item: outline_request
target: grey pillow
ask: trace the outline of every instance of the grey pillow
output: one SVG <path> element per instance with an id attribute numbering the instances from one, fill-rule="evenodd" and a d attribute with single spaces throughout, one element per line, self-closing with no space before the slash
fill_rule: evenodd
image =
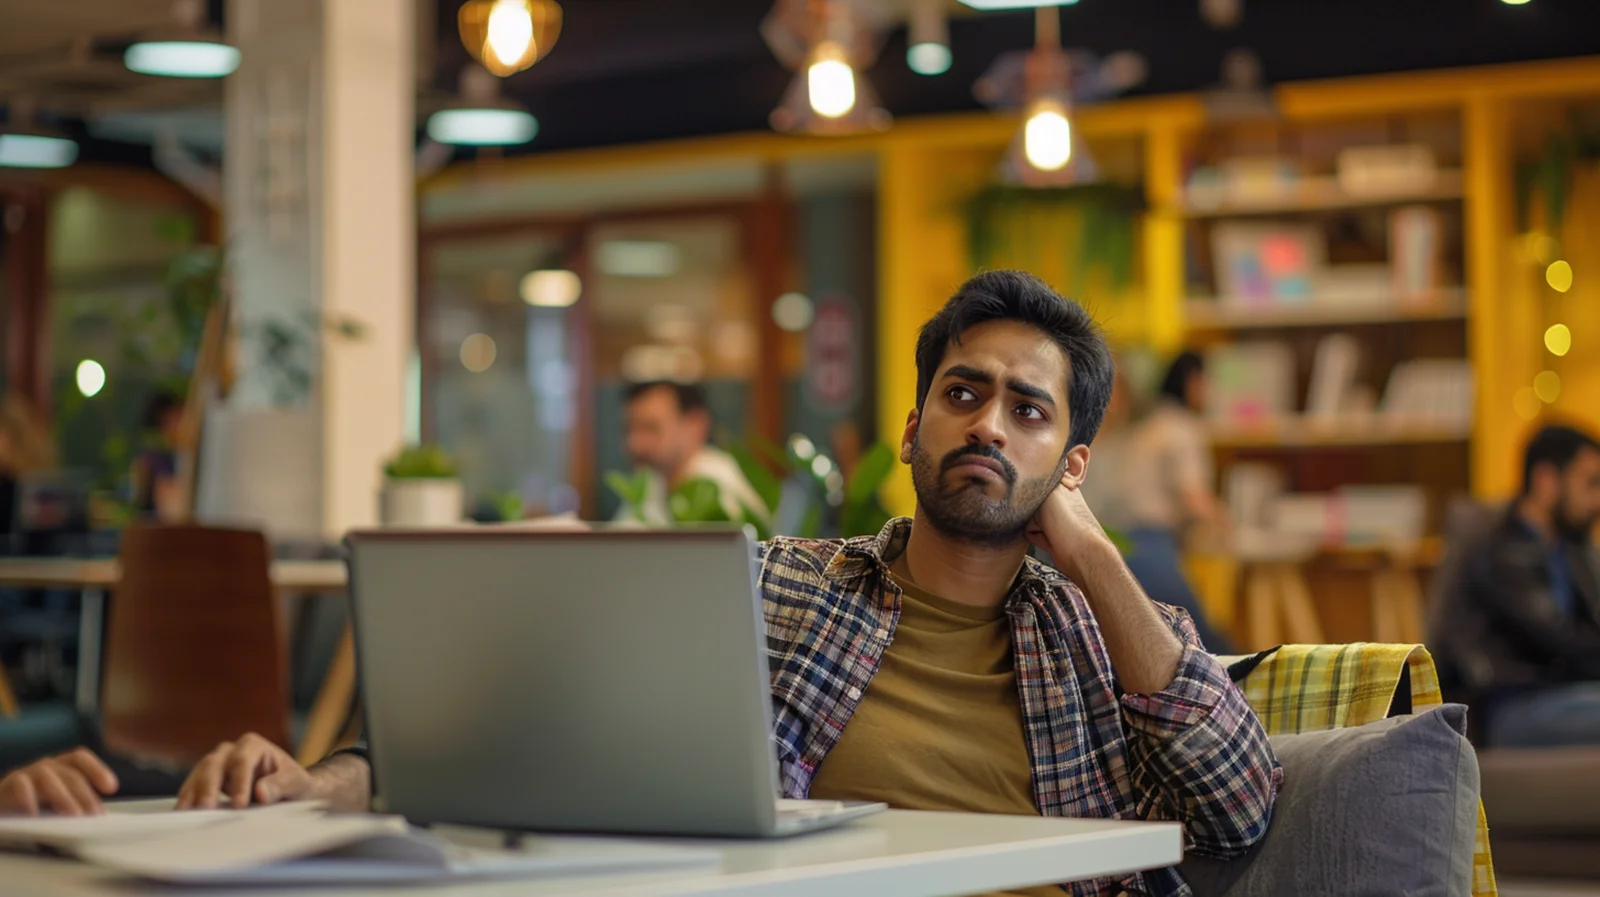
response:
<path id="1" fill-rule="evenodd" d="M 1292 897 L 1404 895 L 1416 897 L 1470 895 L 1480 783 L 1477 759 L 1465 737 L 1466 707 L 1448 704 L 1420 714 L 1396 717 L 1359 727 L 1271 737 L 1273 748 L 1284 769 L 1284 780 L 1266 836 L 1245 855 L 1228 862 L 1191 855 L 1178 867 L 1198 897 Z"/>

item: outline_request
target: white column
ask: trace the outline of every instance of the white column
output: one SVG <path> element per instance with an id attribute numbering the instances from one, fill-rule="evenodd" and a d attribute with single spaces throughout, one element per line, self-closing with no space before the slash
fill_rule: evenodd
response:
<path id="1" fill-rule="evenodd" d="M 208 416 L 200 505 L 211 517 L 257 522 L 279 537 L 339 537 L 349 528 L 374 523 L 382 459 L 402 441 L 406 361 L 412 341 L 415 293 L 414 144 L 414 0 L 228 0 L 229 35 L 242 51 L 242 65 L 227 83 L 228 144 L 224 163 L 227 231 L 240 339 L 238 381 L 226 407 Z M 298 349 L 276 359 L 263 357 L 262 327 L 271 324 L 303 336 Z M 354 341 L 305 324 L 318 318 L 325 322 L 352 321 L 365 331 Z M 310 389 L 293 389 L 294 371 L 312 373 Z"/>
<path id="2" fill-rule="evenodd" d="M 412 0 L 325 0 L 323 23 L 322 247 L 321 280 L 323 307 L 330 314 L 360 322 L 367 330 L 360 341 L 336 340 L 324 342 L 322 381 L 325 528 L 331 534 L 375 522 L 381 461 L 403 441 L 406 364 L 412 342 L 416 286 L 414 152 L 415 130 L 413 62 L 415 13 Z"/>

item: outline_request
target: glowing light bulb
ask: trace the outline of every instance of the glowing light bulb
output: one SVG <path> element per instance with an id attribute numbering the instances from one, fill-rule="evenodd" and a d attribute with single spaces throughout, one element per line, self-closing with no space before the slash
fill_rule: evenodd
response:
<path id="1" fill-rule="evenodd" d="M 1573 271 L 1571 265 L 1566 260 L 1556 260 L 1549 265 L 1546 270 L 1546 280 L 1550 287 L 1558 292 L 1566 293 L 1571 287 L 1573 282 Z"/>
<path id="2" fill-rule="evenodd" d="M 1024 125 L 1024 152 L 1029 164 L 1042 171 L 1058 171 L 1070 161 L 1072 153 L 1072 138 L 1071 125 L 1062 106 L 1054 102 L 1045 102 L 1036 106 Z"/>
<path id="3" fill-rule="evenodd" d="M 92 397 L 98 394 L 106 384 L 106 372 L 100 363 L 92 359 L 83 359 L 77 366 L 75 376 L 76 384 L 81 394 L 86 397 Z"/>
<path id="4" fill-rule="evenodd" d="M 1544 343 L 1548 351 L 1557 356 L 1565 356 L 1571 347 L 1572 339 L 1571 332 L 1567 325 L 1558 323 L 1549 327 L 1544 334 Z"/>
<path id="5" fill-rule="evenodd" d="M 484 52 L 505 67 L 518 67 L 529 51 L 534 39 L 534 26 L 531 13 L 525 0 L 497 0 L 488 17 Z"/>
<path id="6" fill-rule="evenodd" d="M 856 104 L 855 73 L 844 57 L 843 50 L 834 42 L 825 42 L 818 45 L 807 73 L 807 81 L 810 104 L 815 112 L 827 118 L 839 118 L 850 112 Z"/>

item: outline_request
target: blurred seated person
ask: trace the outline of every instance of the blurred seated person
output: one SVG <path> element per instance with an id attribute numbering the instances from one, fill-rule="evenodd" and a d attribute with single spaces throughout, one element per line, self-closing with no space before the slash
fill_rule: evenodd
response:
<path id="1" fill-rule="evenodd" d="M 25 400 L 16 395 L 9 395 L 0 404 L 0 552 L 17 551 L 25 546 L 15 545 L 20 480 L 26 474 L 50 469 L 55 465 L 47 429 Z"/>
<path id="2" fill-rule="evenodd" d="M 1130 544 L 1128 565 L 1151 599 L 1185 609 L 1193 619 L 1203 644 L 1214 653 L 1232 653 L 1230 640 L 1210 626 L 1203 609 L 1182 568 L 1182 545 L 1186 535 L 1194 534 L 1220 539 L 1227 531 L 1226 511 L 1211 489 L 1214 475 L 1210 441 L 1202 414 L 1205 390 L 1204 362 L 1196 352 L 1181 352 L 1168 368 L 1153 407 L 1143 419 L 1128 427 L 1111 447 L 1119 457 L 1104 502 L 1108 524 L 1124 529 Z"/>
<path id="3" fill-rule="evenodd" d="M 166 521 L 175 519 L 182 510 L 177 506 L 181 498 L 178 492 L 178 449 L 184 413 L 184 403 L 181 397 L 169 391 L 162 391 L 150 398 L 141 421 L 141 446 L 134 459 L 131 478 L 133 511 L 141 518 Z"/>
<path id="4" fill-rule="evenodd" d="M 649 472 L 649 485 L 643 505 L 637 510 L 645 523 L 666 526 L 672 519 L 668 504 L 670 494 L 685 482 L 702 477 L 718 485 L 721 502 L 730 519 L 739 520 L 742 506 L 765 518 L 770 513 L 731 455 L 709 444 L 711 418 L 702 386 L 655 380 L 630 386 L 626 394 L 624 406 L 626 451 L 632 464 Z M 628 519 L 631 510 L 624 506 L 617 519 Z"/>
<path id="5" fill-rule="evenodd" d="M 1587 433 L 1565 426 L 1544 426 L 1527 445 L 1524 456 L 1522 492 L 1472 544 L 1465 547 L 1458 589 L 1442 597 L 1430 642 L 1437 655 L 1447 699 L 1474 705 L 1485 721 L 1486 741 L 1494 747 L 1538 747 L 1600 743 L 1600 570 L 1590 532 L 1600 518 L 1600 442 Z"/>
<path id="6" fill-rule="evenodd" d="M 1113 362 L 1098 327 L 1084 308 L 1022 271 L 990 271 L 972 278 L 921 330 L 915 349 L 917 392 L 902 432 L 900 462 L 910 465 L 916 515 L 891 521 L 876 535 L 834 540 L 775 538 L 757 549 L 775 719 L 770 734 L 786 798 L 881 801 L 900 809 L 1177 821 L 1184 825 L 1188 852 L 1222 858 L 1241 855 L 1264 834 L 1283 775 L 1259 720 L 1221 663 L 1201 648 L 1184 612 L 1155 603 L 1142 591 L 1079 492 L 1111 390 Z M 179 794 L 179 807 L 210 807 L 224 794 L 237 805 L 312 797 L 346 810 L 370 806 L 372 772 L 361 750 L 339 753 L 308 770 L 257 734 L 220 747 L 196 766 Z M 1074 885 L 1071 894 L 1188 893 L 1175 868 Z M 649 762 L 650 732 L 640 732 L 640 762 Z M 1064 897 L 1063 888 L 1028 888 L 1028 895 Z M 1030 556 L 1033 547 L 1049 552 L 1054 568 Z"/>
<path id="7" fill-rule="evenodd" d="M 119 789 L 119 779 L 102 760 L 87 748 L 79 748 L 60 755 L 40 760 L 0 777 L 0 815 L 95 815 L 103 812 L 102 796 L 114 795 Z"/>

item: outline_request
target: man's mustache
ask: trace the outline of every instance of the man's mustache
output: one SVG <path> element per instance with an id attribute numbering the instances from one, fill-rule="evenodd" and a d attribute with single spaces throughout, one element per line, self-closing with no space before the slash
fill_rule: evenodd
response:
<path id="1" fill-rule="evenodd" d="M 980 445 L 967 445 L 948 453 L 941 463 L 941 475 L 962 463 L 971 456 L 980 456 L 997 462 L 1003 470 L 1003 476 L 1008 485 L 1014 485 L 1017 479 L 1017 473 L 1014 467 L 999 450 L 992 446 Z"/>

